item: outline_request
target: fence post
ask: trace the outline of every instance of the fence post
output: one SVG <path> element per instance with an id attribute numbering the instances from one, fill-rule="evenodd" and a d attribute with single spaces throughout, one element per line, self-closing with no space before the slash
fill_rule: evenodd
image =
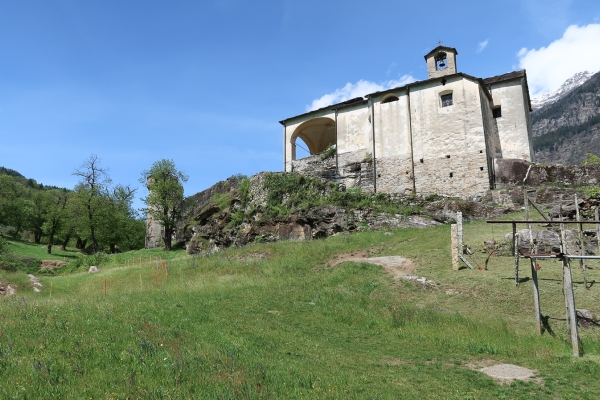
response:
<path id="1" fill-rule="evenodd" d="M 459 264 L 458 233 L 458 228 L 457 224 L 452 224 L 451 227 L 451 250 L 452 266 L 453 270 L 458 270 L 459 268 Z"/>

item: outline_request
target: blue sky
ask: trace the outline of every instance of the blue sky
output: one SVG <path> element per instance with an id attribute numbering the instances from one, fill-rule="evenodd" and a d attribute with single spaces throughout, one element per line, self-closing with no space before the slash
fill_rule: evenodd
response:
<path id="1" fill-rule="evenodd" d="M 360 87 L 359 82 L 382 86 L 411 79 L 426 79 L 424 55 L 440 41 L 458 49 L 458 70 L 482 78 L 526 67 L 533 92 L 555 90 L 565 79 L 582 70 L 600 70 L 600 1 L 509 0 L 500 2 L 464 1 L 291 1 L 115 1 L 0 1 L 0 163 L 42 183 L 72 188 L 76 182 L 71 172 L 93 153 L 99 155 L 115 183 L 138 185 L 137 178 L 157 160 L 168 157 L 190 177 L 185 192 L 190 195 L 234 174 L 282 170 L 282 129 L 277 121 L 305 112 L 316 101 L 329 94 L 335 99 Z"/>

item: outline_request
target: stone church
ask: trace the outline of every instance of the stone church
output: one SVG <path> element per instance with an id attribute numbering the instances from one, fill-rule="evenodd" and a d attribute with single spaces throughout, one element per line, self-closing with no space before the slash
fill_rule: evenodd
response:
<path id="1" fill-rule="evenodd" d="M 500 160 L 517 159 L 534 162 L 530 116 L 531 107 L 526 72 L 522 70 L 482 79 L 457 71 L 457 49 L 439 45 L 426 55 L 428 79 L 353 99 L 279 121 L 283 126 L 284 152 L 284 170 L 299 172 L 344 183 L 347 188 L 360 188 L 365 191 L 426 195 L 433 194 L 466 198 L 478 198 L 496 186 L 495 171 Z M 296 158 L 296 142 L 299 137 L 306 144 L 311 155 L 301 159 Z M 335 145 L 335 153 L 326 150 Z"/>

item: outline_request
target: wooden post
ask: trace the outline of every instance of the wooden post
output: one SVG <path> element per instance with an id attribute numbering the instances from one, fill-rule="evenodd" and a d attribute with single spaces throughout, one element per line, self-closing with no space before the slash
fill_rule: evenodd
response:
<path id="1" fill-rule="evenodd" d="M 518 276 L 519 272 L 519 257 L 518 242 L 518 238 L 516 230 L 516 223 L 514 222 L 512 223 L 513 235 L 513 245 L 515 268 L 515 285 L 519 285 L 519 280 Z"/>
<path id="2" fill-rule="evenodd" d="M 564 266 L 565 262 L 563 259 L 563 272 L 561 276 L 562 280 L 563 290 L 563 294 L 565 303 L 566 321 L 566 325 L 567 331 L 570 331 L 569 310 L 569 306 L 567 298 L 567 294 L 565 290 L 565 279 Z M 566 242 L 564 228 L 564 224 L 561 223 L 560 226 L 561 252 L 566 254 Z M 559 218 L 562 222 L 562 204 L 559 208 L 560 213 Z"/>
<path id="3" fill-rule="evenodd" d="M 154 274 L 155 285 L 158 285 L 157 275 L 157 271 L 155 269 Z"/>
<path id="4" fill-rule="evenodd" d="M 583 256 L 585 255 L 585 248 L 583 230 L 583 224 L 579 222 L 578 227 L 578 236 L 580 247 L 580 255 Z M 583 258 L 579 260 L 580 267 L 583 273 L 584 281 L 584 285 L 586 289 L 588 288 L 587 279 L 587 274 L 586 265 Z M 577 221 L 581 221 L 580 209 L 579 208 L 577 195 L 575 195 L 575 199 L 576 215 Z"/>
<path id="5" fill-rule="evenodd" d="M 563 259 L 563 290 L 567 306 L 567 320 L 570 326 L 570 333 L 573 351 L 573 356 L 580 357 L 580 350 L 578 334 L 577 320 L 574 296 L 571 270 L 569 260 L 566 255 Z"/>
<path id="6" fill-rule="evenodd" d="M 531 265 L 531 271 L 533 286 L 534 304 L 536 319 L 536 329 L 538 334 L 542 335 L 541 315 L 539 295 L 539 291 L 537 271 L 536 259 L 532 258 L 530 259 Z M 537 247 L 534 243 L 532 229 L 532 225 L 528 224 L 530 244 L 530 252 L 536 255 L 537 251 Z M 526 219 L 530 220 L 529 197 L 526 190 L 524 200 L 526 212 Z"/>
<path id="7" fill-rule="evenodd" d="M 462 212 L 458 211 L 456 217 L 457 226 L 458 232 L 458 244 L 459 254 L 462 254 L 463 248 L 463 219 Z"/>
<path id="8" fill-rule="evenodd" d="M 536 326 L 537 332 L 540 336 L 542 334 L 541 317 L 541 312 L 539 294 L 538 278 L 537 273 L 536 259 L 531 258 L 531 270 L 533 285 L 534 305 L 535 309 L 536 321 Z"/>
<path id="9" fill-rule="evenodd" d="M 107 282 L 105 278 L 104 280 L 104 297 L 106 297 L 107 291 Z"/>
<path id="10" fill-rule="evenodd" d="M 458 238 L 458 228 L 456 224 L 452 224 L 451 227 L 451 249 L 452 267 L 455 271 L 459 269 L 459 265 Z"/>
<path id="11" fill-rule="evenodd" d="M 598 247 L 598 253 L 596 254 L 600 255 L 600 224 L 596 223 L 596 235 Z M 598 221 L 600 216 L 599 215 L 599 211 L 597 207 L 595 210 L 595 220 Z"/>

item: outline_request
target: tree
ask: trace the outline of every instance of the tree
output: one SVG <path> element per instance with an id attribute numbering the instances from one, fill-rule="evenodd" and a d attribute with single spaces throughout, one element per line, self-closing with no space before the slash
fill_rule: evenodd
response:
<path id="1" fill-rule="evenodd" d="M 28 201 L 29 209 L 27 220 L 26 227 L 34 233 L 34 242 L 39 245 L 42 235 L 44 234 L 43 227 L 49 209 L 51 204 L 51 197 L 49 193 L 44 191 L 38 191 L 33 194 L 32 199 Z"/>
<path id="2" fill-rule="evenodd" d="M 16 197 L 16 186 L 13 177 L 6 175 L 0 175 L 0 224 L 5 224 L 9 223 L 10 215 L 10 210 L 12 207 Z"/>
<path id="3" fill-rule="evenodd" d="M 182 218 L 182 211 L 184 204 L 184 190 L 182 182 L 187 182 L 188 177 L 176 169 L 174 162 L 171 160 L 163 159 L 154 163 L 150 169 L 142 172 L 142 176 L 139 181 L 146 185 L 149 191 L 148 196 L 142 199 L 147 206 L 146 211 L 149 217 L 158 222 L 163 228 L 163 241 L 165 250 L 171 250 L 172 244 L 172 237 L 175 231 L 176 225 Z"/>
<path id="4" fill-rule="evenodd" d="M 107 173 L 107 170 L 101 166 L 99 156 L 92 155 L 72 174 L 81 178 L 76 186 L 72 197 L 73 201 L 73 206 L 72 210 L 79 222 L 79 226 L 91 240 L 93 248 L 93 252 L 98 252 L 101 248 L 97 239 L 97 229 L 102 220 L 101 216 L 105 212 L 109 202 L 107 194 L 109 186 L 112 182 Z"/>
<path id="5" fill-rule="evenodd" d="M 42 231 L 48 236 L 47 253 L 51 254 L 54 238 L 57 233 L 62 227 L 65 220 L 66 212 L 65 212 L 68 196 L 57 191 L 56 191 L 49 196 L 51 196 L 45 220 L 42 226 Z"/>

